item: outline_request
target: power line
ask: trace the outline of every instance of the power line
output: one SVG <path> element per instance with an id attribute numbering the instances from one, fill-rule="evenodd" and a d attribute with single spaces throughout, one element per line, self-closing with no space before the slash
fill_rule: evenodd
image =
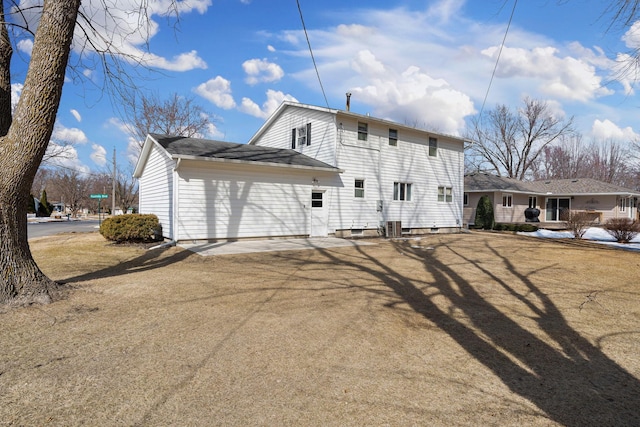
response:
<path id="1" fill-rule="evenodd" d="M 296 0 L 300 16 L 301 21 L 307 42 L 311 57 L 316 73 L 320 86 L 327 108 L 330 108 L 324 89 L 317 66 L 312 49 L 307 31 L 303 17 L 303 15 L 300 4 L 300 0 Z"/>
<path id="2" fill-rule="evenodd" d="M 505 42 L 507 37 L 517 4 L 517 0 L 515 0 L 504 36 L 498 52 L 498 56 L 497 56 L 495 65 L 492 73 L 488 87 L 483 101 L 479 116 L 481 118 L 488 96 L 492 83 L 496 73 L 497 68 L 503 48 L 504 48 Z"/>

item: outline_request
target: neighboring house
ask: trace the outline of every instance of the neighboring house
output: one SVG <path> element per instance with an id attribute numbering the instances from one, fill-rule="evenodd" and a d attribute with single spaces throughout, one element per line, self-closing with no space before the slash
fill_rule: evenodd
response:
<path id="1" fill-rule="evenodd" d="M 473 225 L 475 218 L 475 213 L 478 201 L 484 195 L 488 195 L 493 205 L 495 221 L 501 223 L 519 223 L 526 222 L 525 211 L 528 207 L 540 209 L 539 221 L 545 223 L 561 223 L 565 211 L 582 211 L 591 213 L 596 223 L 603 223 L 610 218 L 626 217 L 634 219 L 638 218 L 637 200 L 640 196 L 640 192 L 588 178 L 555 180 L 521 181 L 512 178 L 500 177 L 486 173 L 475 173 L 464 176 L 464 221 L 466 225 Z"/>
<path id="2" fill-rule="evenodd" d="M 147 137 L 134 174 L 139 180 L 139 204 L 141 213 L 154 213 L 159 217 L 165 237 L 175 240 L 206 240 L 335 235 L 341 237 L 378 235 L 385 226 L 391 235 L 459 230 L 462 225 L 463 165 L 463 140 L 345 111 L 284 102 L 247 144 L 239 144 L 152 134 Z"/>

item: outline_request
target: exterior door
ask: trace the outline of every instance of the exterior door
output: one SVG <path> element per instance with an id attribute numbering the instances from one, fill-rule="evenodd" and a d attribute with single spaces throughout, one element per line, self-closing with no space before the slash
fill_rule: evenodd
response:
<path id="1" fill-rule="evenodd" d="M 327 212 L 325 198 L 325 192 L 323 191 L 313 190 L 311 196 L 311 224 L 310 237 L 327 237 Z"/>

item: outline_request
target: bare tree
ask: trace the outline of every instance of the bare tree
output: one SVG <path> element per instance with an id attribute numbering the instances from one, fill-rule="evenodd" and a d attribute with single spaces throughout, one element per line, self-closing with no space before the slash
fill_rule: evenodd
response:
<path id="1" fill-rule="evenodd" d="M 549 145 L 544 148 L 534 167 L 533 174 L 533 179 L 568 179 L 582 177 L 586 177 L 585 174 L 588 169 L 588 154 L 581 134 L 561 136 L 559 144 L 553 146 Z"/>
<path id="2" fill-rule="evenodd" d="M 0 303 L 20 303 L 47 302 L 57 295 L 58 286 L 39 269 L 32 256 L 27 240 L 26 214 L 31 187 L 36 173 L 50 142 L 61 97 L 75 29 L 77 23 L 80 34 L 84 34 L 86 46 L 99 53 L 113 53 L 114 42 L 96 30 L 98 23 L 91 20 L 124 20 L 123 15 L 109 12 L 111 5 L 103 4 L 104 10 L 101 15 L 82 15 L 82 20 L 78 21 L 81 0 L 44 0 L 43 4 L 35 6 L 31 4 L 23 10 L 18 3 L 3 2 L 0 6 L 0 183 L 0 289 Z M 26 31 L 35 34 L 29 65 L 20 98 L 12 114 L 11 95 L 11 60 L 13 51 L 8 29 L 10 22 L 24 19 L 24 23 L 19 26 Z M 116 61 L 109 61 L 105 54 L 101 63 L 106 65 L 105 76 L 117 79 L 126 78 L 126 73 L 120 73 Z M 145 0 L 135 7 L 147 18 Z M 139 33 L 146 23 L 141 21 L 139 26 L 128 30 Z M 5 10 L 5 4 L 12 4 L 12 10 Z M 33 21 L 26 20 L 27 16 L 36 17 Z M 82 49 L 81 43 L 75 49 Z M 169 8 L 175 5 L 170 1 Z"/>
<path id="3" fill-rule="evenodd" d="M 565 121 L 555 117 L 545 102 L 524 98 L 524 108 L 514 112 L 504 105 L 499 105 L 493 110 L 488 112 L 486 118 L 475 118 L 472 123 L 472 137 L 473 143 L 469 148 L 468 154 L 471 159 L 475 160 L 477 169 L 490 169 L 499 175 L 522 180 L 531 177 L 534 166 L 546 147 L 564 136 L 570 135 L 573 131 L 572 126 L 573 118 Z"/>
<path id="4" fill-rule="evenodd" d="M 82 174 L 76 171 L 60 169 L 56 172 L 54 176 L 50 181 L 51 185 L 48 188 L 55 188 L 57 201 L 64 203 L 65 207 L 68 207 L 72 216 L 77 217 L 79 212 L 85 207 L 89 194 L 89 186 L 90 182 L 88 178 L 82 176 Z"/>
<path id="5" fill-rule="evenodd" d="M 211 123 L 210 116 L 200 105 L 196 104 L 192 97 L 184 97 L 174 93 L 168 98 L 163 100 L 156 95 L 147 95 L 135 93 L 132 97 L 126 100 L 125 107 L 126 114 L 125 123 L 130 133 L 138 143 L 141 148 L 148 133 L 156 133 L 180 136 L 191 137 L 204 135 Z"/>

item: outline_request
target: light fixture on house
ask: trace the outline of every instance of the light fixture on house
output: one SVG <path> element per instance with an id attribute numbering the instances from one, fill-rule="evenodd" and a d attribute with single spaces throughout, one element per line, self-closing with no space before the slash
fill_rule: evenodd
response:
<path id="1" fill-rule="evenodd" d="M 317 178 L 315 176 L 314 178 L 313 176 L 312 181 L 313 186 L 316 186 L 316 188 L 319 184 L 319 182 Z"/>

